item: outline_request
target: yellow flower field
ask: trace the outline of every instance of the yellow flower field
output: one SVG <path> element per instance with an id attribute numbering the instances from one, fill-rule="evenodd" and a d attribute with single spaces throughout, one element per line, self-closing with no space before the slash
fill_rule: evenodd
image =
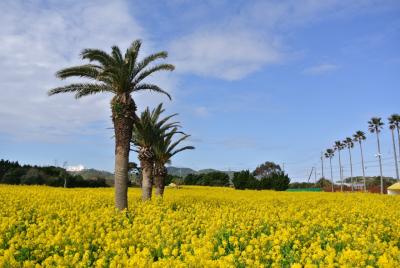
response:
<path id="1" fill-rule="evenodd" d="M 65 189 L 34 186 L 0 186 L 0 267 L 293 267 L 400 267 L 400 198 L 373 194 L 292 193 L 264 191 L 242 191 L 225 188 L 187 187 L 180 189 L 166 189 L 165 200 L 155 200 L 145 203 L 140 202 L 140 189 L 129 189 L 129 211 L 120 214 L 114 210 L 113 189 Z"/>

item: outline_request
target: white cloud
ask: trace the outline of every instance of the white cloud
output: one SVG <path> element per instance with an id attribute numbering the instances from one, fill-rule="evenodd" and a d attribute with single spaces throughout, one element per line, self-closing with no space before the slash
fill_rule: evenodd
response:
<path id="1" fill-rule="evenodd" d="M 194 111 L 195 115 L 196 115 L 200 117 L 207 117 L 209 115 L 209 111 L 206 107 L 202 106 L 194 108 Z"/>
<path id="2" fill-rule="evenodd" d="M 0 34 L 0 86 L 2 93 L 0 100 L 0 132 L 19 140 L 39 140 L 49 142 L 58 142 L 68 138 L 72 138 L 72 134 L 89 134 L 95 131 L 105 131 L 92 126 L 97 121 L 107 122 L 111 125 L 109 105 L 110 95 L 87 97 L 77 101 L 72 95 L 67 94 L 58 96 L 48 97 L 46 92 L 52 88 L 74 80 L 68 80 L 63 82 L 55 78 L 54 73 L 61 68 L 82 63 L 79 56 L 81 49 L 89 47 L 101 48 L 109 51 L 111 46 L 115 44 L 124 49 L 135 39 L 140 38 L 144 39 L 143 56 L 151 47 L 143 30 L 134 18 L 130 14 L 126 1 L 74 1 L 68 2 L 52 1 L 48 3 L 17 1 L 0 1 L 0 10 L 2 10 Z M 147 95 L 138 94 L 137 99 L 139 109 L 155 97 L 151 93 Z M 169 91 L 175 82 L 165 75 L 153 77 L 163 82 L 163 87 Z"/>
<path id="3" fill-rule="evenodd" d="M 67 171 L 74 172 L 83 171 L 85 168 L 85 166 L 81 164 L 74 166 L 67 166 L 66 169 Z"/>
<path id="4" fill-rule="evenodd" d="M 274 63 L 280 60 L 280 53 L 273 43 L 267 42 L 255 34 L 246 33 L 218 32 L 212 32 L 204 31 L 180 38 L 174 41 L 171 45 L 171 55 L 175 62 L 178 72 L 190 72 L 205 76 L 221 78 L 228 80 L 235 80 L 240 79 L 259 69 L 265 64 Z"/>
<path id="5" fill-rule="evenodd" d="M 203 16 L 201 25 L 197 27 L 191 32 L 183 35 L 172 42 L 170 47 L 171 55 L 176 63 L 178 72 L 191 73 L 202 76 L 214 77 L 227 80 L 236 80 L 241 79 L 258 70 L 268 65 L 282 63 L 296 54 L 285 39 L 298 28 L 317 21 L 335 18 L 340 18 L 364 12 L 373 12 L 391 7 L 395 1 L 390 0 L 379 3 L 374 0 L 360 0 L 350 1 L 330 0 L 322 1 L 308 0 L 300 2 L 296 0 L 275 1 L 253 0 L 234 5 L 229 1 L 218 7 L 222 12 L 210 11 L 210 17 Z M 205 1 L 201 7 L 197 6 L 198 9 L 209 8 L 213 5 Z M 192 19 L 198 20 L 196 13 Z M 329 65 L 323 68 L 330 69 Z"/>
<path id="6" fill-rule="evenodd" d="M 303 70 L 304 75 L 305 74 L 312 75 L 319 75 L 331 72 L 339 68 L 337 65 L 328 63 L 323 63 L 325 64 L 322 64 L 310 67 Z"/>

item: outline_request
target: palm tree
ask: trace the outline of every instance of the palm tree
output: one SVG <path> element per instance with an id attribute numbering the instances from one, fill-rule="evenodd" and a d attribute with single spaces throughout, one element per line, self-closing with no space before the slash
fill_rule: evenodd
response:
<path id="1" fill-rule="evenodd" d="M 380 170 L 381 192 L 382 195 L 383 193 L 383 188 L 382 161 L 381 156 L 380 145 L 379 134 L 384 124 L 381 120 L 381 118 L 379 117 L 373 117 L 369 122 L 368 120 L 369 127 L 369 131 L 372 133 L 376 133 L 378 150 L 378 154 L 377 155 L 379 160 Z"/>
<path id="2" fill-rule="evenodd" d="M 178 122 L 173 122 L 169 123 L 168 120 L 177 114 L 170 115 L 160 120 L 160 114 L 164 111 L 161 104 L 151 111 L 147 107 L 135 123 L 133 129 L 132 142 L 135 147 L 134 151 L 138 152 L 142 174 L 142 199 L 145 201 L 151 199 L 152 193 L 153 180 L 152 180 L 154 165 L 156 158 L 155 159 L 154 145 L 161 139 L 165 137 L 168 129 L 174 128 L 178 127 Z"/>
<path id="3" fill-rule="evenodd" d="M 398 114 L 392 114 L 390 118 L 393 120 L 393 124 L 396 128 L 397 132 L 398 143 L 399 157 L 400 155 L 400 115 Z"/>
<path id="4" fill-rule="evenodd" d="M 72 77 L 81 77 L 89 79 L 94 83 L 76 83 L 52 89 L 47 94 L 52 95 L 62 93 L 75 93 L 75 99 L 94 94 L 103 93 L 111 93 L 114 95 L 111 102 L 112 119 L 114 127 L 115 139 L 115 205 L 120 210 L 127 208 L 128 165 L 129 161 L 130 144 L 133 125 L 136 119 L 136 106 L 131 94 L 139 91 L 148 90 L 165 94 L 170 98 L 169 94 L 156 85 L 144 82 L 147 77 L 158 71 L 170 71 L 174 70 L 174 66 L 170 64 L 159 64 L 152 67 L 147 67 L 153 62 L 159 59 L 165 59 L 168 55 L 164 51 L 152 54 L 139 61 L 138 56 L 141 45 L 141 40 L 135 40 L 123 55 L 117 46 L 113 46 L 111 54 L 98 49 L 84 49 L 81 54 L 82 59 L 90 60 L 88 64 L 63 69 L 57 72 L 56 76 L 61 79 Z"/>
<path id="5" fill-rule="evenodd" d="M 341 156 L 340 152 L 344 147 L 344 146 L 341 141 L 335 141 L 334 147 L 335 148 L 333 149 L 338 151 L 339 161 L 340 178 L 341 182 L 341 191 L 343 191 L 343 175 L 342 171 Z"/>
<path id="6" fill-rule="evenodd" d="M 398 123 L 396 119 L 397 115 L 393 114 L 388 118 L 389 122 L 389 128 L 391 131 L 393 147 L 394 152 L 394 156 L 396 172 L 396 177 L 399 182 L 399 173 L 398 164 L 396 147 L 395 143 L 394 130 L 397 128 L 396 123 Z"/>
<path id="7" fill-rule="evenodd" d="M 154 175 L 156 190 L 155 194 L 162 197 L 164 192 L 166 175 L 167 175 L 167 170 L 165 165 L 171 162 L 171 158 L 178 153 L 187 150 L 191 150 L 196 148 L 192 146 L 186 146 L 179 148 L 175 149 L 182 141 L 186 140 L 190 136 L 178 131 L 176 127 L 169 132 L 165 135 L 161 135 L 159 140 L 155 143 L 154 148 L 155 156 Z M 183 134 L 180 138 L 173 142 L 172 138 L 177 134 Z"/>
<path id="8" fill-rule="evenodd" d="M 350 164 L 351 183 L 352 187 L 352 191 L 354 191 L 353 171 L 352 159 L 351 150 L 354 146 L 354 144 L 352 138 L 348 137 L 343 141 L 344 146 L 348 148 Z"/>
<path id="9" fill-rule="evenodd" d="M 333 178 L 332 163 L 332 159 L 334 155 L 334 150 L 332 149 L 327 149 L 325 153 L 325 157 L 328 158 L 329 158 L 330 164 L 331 181 L 332 185 L 332 192 L 334 192 L 334 182 Z"/>
<path id="10" fill-rule="evenodd" d="M 366 185 L 365 172 L 364 161 L 362 145 L 362 141 L 365 140 L 366 140 L 365 133 L 362 131 L 358 131 L 352 136 L 354 137 L 354 141 L 358 142 L 360 147 L 361 157 L 362 169 L 363 181 L 364 187 L 364 191 L 366 191 Z"/>

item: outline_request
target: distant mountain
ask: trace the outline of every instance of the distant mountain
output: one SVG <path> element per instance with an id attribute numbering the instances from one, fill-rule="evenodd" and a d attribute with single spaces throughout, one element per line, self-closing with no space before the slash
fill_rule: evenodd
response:
<path id="1" fill-rule="evenodd" d="M 198 170 L 197 173 L 201 174 L 206 173 L 215 172 L 219 172 L 219 170 L 213 169 L 200 169 L 202 170 Z"/>
<path id="2" fill-rule="evenodd" d="M 170 166 L 171 167 L 167 167 L 168 174 L 175 176 L 185 177 L 186 176 L 189 174 L 201 174 L 213 172 L 223 172 L 227 174 L 232 178 L 233 176 L 234 171 L 222 171 L 214 169 L 202 169 L 197 171 L 190 168 L 182 168 Z"/>
<path id="3" fill-rule="evenodd" d="M 86 180 L 92 180 L 98 178 L 104 178 L 106 181 L 108 185 L 112 185 L 114 181 L 114 174 L 110 172 L 106 171 L 99 170 L 93 169 L 82 169 L 84 170 L 76 171 L 67 171 L 71 174 L 80 175 Z"/>
<path id="4" fill-rule="evenodd" d="M 190 168 L 180 168 L 171 166 L 166 168 L 168 169 L 167 170 L 168 174 L 175 176 L 185 177 L 186 176 L 189 174 L 197 174 L 198 172 Z"/>
<path id="5" fill-rule="evenodd" d="M 83 178 L 87 180 L 99 178 L 105 178 L 108 185 L 113 185 L 114 181 L 114 174 L 110 172 L 106 171 L 99 170 L 93 169 L 84 169 L 80 171 L 67 171 L 71 174 L 81 175 Z M 202 169 L 197 171 L 193 169 L 189 168 L 182 167 L 182 168 L 171 166 L 167 168 L 168 174 L 175 176 L 184 177 L 188 175 L 189 174 L 201 174 L 213 172 L 222 172 L 227 173 L 232 179 L 234 171 L 222 171 L 214 169 Z"/>

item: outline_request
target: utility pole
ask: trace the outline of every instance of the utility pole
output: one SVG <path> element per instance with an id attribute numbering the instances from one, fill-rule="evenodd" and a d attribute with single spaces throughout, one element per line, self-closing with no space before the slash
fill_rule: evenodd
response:
<path id="1" fill-rule="evenodd" d="M 65 174 L 63 174 L 64 178 L 64 188 L 67 188 L 67 175 Z M 65 161 L 63 163 L 63 168 L 66 169 L 68 163 L 69 162 Z"/>
<path id="2" fill-rule="evenodd" d="M 285 172 L 285 164 L 286 163 L 282 162 L 282 171 Z"/>
<path id="3" fill-rule="evenodd" d="M 317 170 L 318 169 L 314 168 L 314 180 L 315 178 L 314 182 L 316 185 L 317 179 Z"/>
<path id="4" fill-rule="evenodd" d="M 341 192 L 343 192 L 343 170 L 341 164 L 340 166 L 340 170 L 341 184 Z M 339 155 L 340 157 L 340 154 Z"/>
<path id="5" fill-rule="evenodd" d="M 321 152 L 321 162 L 322 174 L 322 178 L 324 178 L 324 165 L 323 156 L 323 152 Z"/>
<path id="6" fill-rule="evenodd" d="M 398 183 L 399 181 L 399 171 L 397 158 L 397 154 L 395 142 L 394 135 L 394 128 L 391 127 L 390 130 L 391 128 L 392 140 L 394 153 L 394 157 L 396 172 L 396 176 Z"/>

